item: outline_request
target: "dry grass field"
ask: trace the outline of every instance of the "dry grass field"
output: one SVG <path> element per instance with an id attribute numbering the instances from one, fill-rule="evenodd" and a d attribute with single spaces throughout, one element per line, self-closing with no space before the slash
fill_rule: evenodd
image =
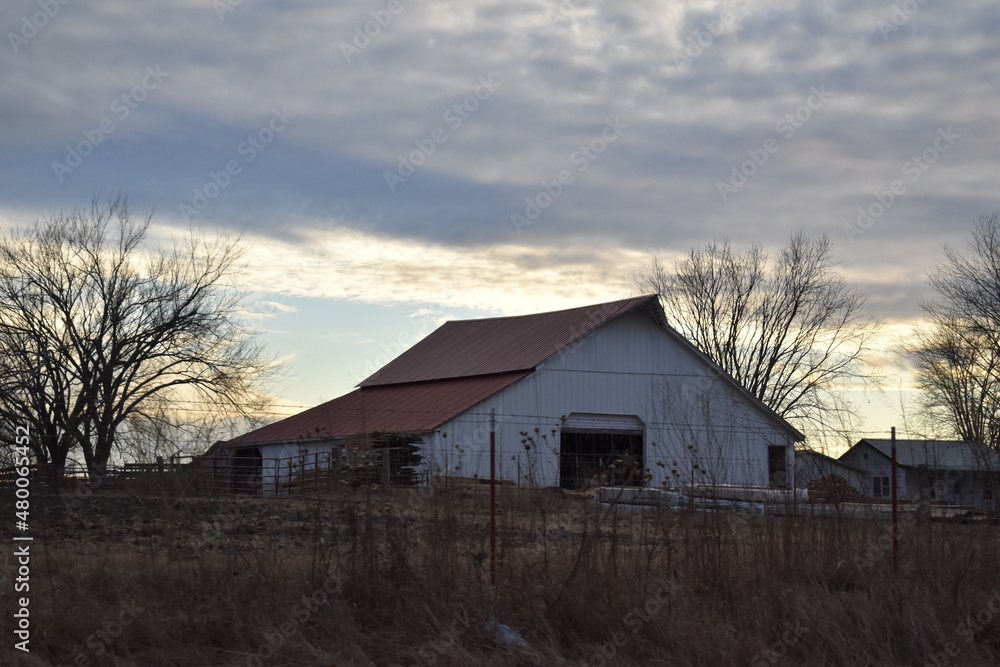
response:
<path id="1" fill-rule="evenodd" d="M 298 665 L 643 665 L 1000 665 L 1000 526 L 910 522 L 901 526 L 898 569 L 892 567 L 890 527 L 884 523 L 841 519 L 753 517 L 600 508 L 590 499 L 551 490 L 527 491 L 504 487 L 499 491 L 496 586 L 490 584 L 488 495 L 483 487 L 451 489 L 394 489 L 389 495 L 366 487 L 310 498 L 199 498 L 111 493 L 34 497 L 31 593 L 32 653 L 13 652 L 9 633 L 3 663 L 21 665 Z M 11 608 L 11 559 L 4 560 L 4 609 Z"/>

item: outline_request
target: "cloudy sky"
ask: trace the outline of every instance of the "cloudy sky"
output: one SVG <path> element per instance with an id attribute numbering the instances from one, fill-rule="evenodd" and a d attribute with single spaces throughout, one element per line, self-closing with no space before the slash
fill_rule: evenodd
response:
<path id="1" fill-rule="evenodd" d="M 67 0 L 7 0 L 0 11 L 0 221 L 9 225 L 122 192 L 138 210 L 153 210 L 159 231 L 196 225 L 245 235 L 252 288 L 273 314 L 265 323 L 270 350 L 290 361 L 289 376 L 277 390 L 288 404 L 310 405 L 339 395 L 444 319 L 557 309 L 632 295 L 632 277 L 653 251 L 668 260 L 716 236 L 776 248 L 797 230 L 831 237 L 844 274 L 870 295 L 869 309 L 898 333 L 919 319 L 926 275 L 946 244 L 964 246 L 973 216 L 1000 210 L 997 176 L 1000 151 L 1000 16 L 993 2 L 742 0 L 668 2 L 577 0 L 463 1 L 175 0 L 157 3 Z M 889 409 L 905 380 L 889 368 L 887 398 L 871 397 L 866 412 Z M 876 415 L 868 430 L 879 432 L 892 418 Z"/>

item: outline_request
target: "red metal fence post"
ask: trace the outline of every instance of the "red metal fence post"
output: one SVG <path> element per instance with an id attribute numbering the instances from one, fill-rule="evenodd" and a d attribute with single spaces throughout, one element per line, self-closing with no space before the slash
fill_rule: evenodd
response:
<path id="1" fill-rule="evenodd" d="M 892 559 L 894 572 L 896 572 L 898 567 L 898 551 L 899 545 L 898 522 L 897 476 L 897 460 L 896 437 L 896 430 L 894 426 L 891 429 L 891 492 L 892 514 L 892 544 L 893 548 Z"/>
<path id="2" fill-rule="evenodd" d="M 490 579 L 492 585 L 496 586 L 496 485 L 495 462 L 496 457 L 495 444 L 495 409 L 491 409 L 490 422 Z"/>

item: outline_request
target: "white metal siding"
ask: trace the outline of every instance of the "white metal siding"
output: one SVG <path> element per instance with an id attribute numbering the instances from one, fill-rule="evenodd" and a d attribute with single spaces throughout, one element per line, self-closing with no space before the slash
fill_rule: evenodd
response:
<path id="1" fill-rule="evenodd" d="M 288 442 L 262 445 L 256 446 L 262 456 L 261 479 L 262 494 L 269 495 L 275 493 L 277 479 L 281 473 L 277 468 L 279 461 L 286 463 L 291 459 L 294 465 L 294 457 L 309 455 L 332 451 L 332 443 L 325 441 L 302 443 Z M 302 471 L 314 468 L 313 459 L 307 459 L 295 469 Z"/>
<path id="2" fill-rule="evenodd" d="M 537 484 L 558 484 L 559 434 L 571 413 L 635 415 L 645 424 L 645 465 L 652 477 L 650 484 L 717 483 L 768 484 L 767 445 L 785 445 L 791 454 L 792 438 L 727 382 L 713 375 L 703 361 L 672 339 L 641 313 L 633 313 L 611 322 L 545 362 L 542 369 L 448 422 L 430 440 L 431 474 L 485 477 L 489 471 L 489 411 L 496 410 L 497 467 L 502 479 L 525 481 L 527 468 Z"/>

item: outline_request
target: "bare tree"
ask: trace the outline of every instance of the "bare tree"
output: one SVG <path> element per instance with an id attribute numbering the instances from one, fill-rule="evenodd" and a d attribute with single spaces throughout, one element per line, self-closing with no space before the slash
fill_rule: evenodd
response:
<path id="1" fill-rule="evenodd" d="M 945 247 L 945 260 L 930 276 L 929 282 L 941 298 L 923 306 L 931 325 L 908 350 L 913 361 L 915 381 L 923 391 L 922 405 L 926 422 L 944 426 L 951 433 L 963 439 L 1000 447 L 1000 218 L 995 214 L 975 218 L 968 253 L 964 255 L 951 248 Z"/>
<path id="2" fill-rule="evenodd" d="M 245 294 L 231 280 L 239 270 L 239 243 L 222 237 L 207 240 L 193 233 L 165 247 L 153 248 L 147 243 L 151 216 L 136 220 L 123 197 L 102 206 L 95 200 L 90 207 L 14 229 L 0 240 L 0 414 L 7 422 L 30 425 L 35 458 L 62 469 L 70 452 L 79 450 L 91 475 L 101 475 L 114 450 L 118 431 L 128 419 L 156 419 L 151 406 L 162 409 L 163 401 L 196 400 L 241 412 L 256 399 L 260 385 L 274 369 L 246 322 Z"/>
<path id="3" fill-rule="evenodd" d="M 657 257 L 637 278 L 638 289 L 659 294 L 670 323 L 754 395 L 781 416 L 804 425 L 836 427 L 836 415 L 847 408 L 834 392 L 838 384 L 869 379 L 860 366 L 867 346 L 878 329 L 878 323 L 864 314 L 865 298 L 836 272 L 829 237 L 813 241 L 801 233 L 794 235 L 772 263 L 762 247 L 754 245 L 742 253 L 734 253 L 728 240 L 714 241 L 694 250 L 668 270 Z"/>
<path id="4" fill-rule="evenodd" d="M 1000 352 L 985 334 L 967 322 L 943 316 L 934 317 L 931 331 L 921 333 L 909 350 L 915 365 L 916 384 L 922 391 L 922 423 L 932 430 L 941 431 L 942 424 L 947 432 L 964 440 L 986 443 L 996 443 L 1000 421 Z"/>

